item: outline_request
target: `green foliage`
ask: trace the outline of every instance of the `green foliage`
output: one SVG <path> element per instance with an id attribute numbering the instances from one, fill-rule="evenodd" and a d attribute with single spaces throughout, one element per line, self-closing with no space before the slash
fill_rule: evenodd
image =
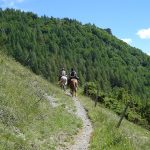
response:
<path id="1" fill-rule="evenodd" d="M 89 82 L 85 84 L 87 85 L 84 86 L 84 94 L 86 94 L 90 96 L 90 97 L 94 99 L 97 93 L 97 89 L 95 88 L 97 88 L 95 83 L 93 82 Z"/>
<path id="2" fill-rule="evenodd" d="M 27 13 L 12 9 L 6 9 L 5 11 L 1 10 L 0 21 L 0 25 L 1 29 L 0 34 L 0 44 L 4 51 L 8 54 L 12 56 L 22 64 L 29 67 L 36 73 L 42 75 L 50 81 L 53 82 L 57 81 L 59 69 L 64 66 L 69 74 L 70 68 L 74 67 L 77 71 L 81 80 L 81 85 L 83 85 L 85 81 L 95 82 L 99 85 L 100 89 L 106 93 L 108 93 L 115 87 L 121 87 L 131 92 L 131 94 L 136 95 L 144 99 L 148 99 L 149 95 L 150 87 L 150 57 L 143 53 L 138 49 L 131 47 L 122 41 L 113 36 L 109 28 L 103 30 L 99 28 L 94 25 L 88 24 L 83 25 L 79 22 L 68 18 L 60 19 L 52 18 L 54 17 L 49 18 L 45 16 L 39 17 L 31 12 L 27 12 Z"/>
<path id="3" fill-rule="evenodd" d="M 145 104 L 147 105 L 142 105 L 142 102 L 137 100 L 136 97 L 132 96 L 123 88 L 119 88 L 117 87 L 113 89 L 110 95 L 107 95 L 100 91 L 99 90 L 94 82 L 88 82 L 84 87 L 84 94 L 87 96 L 91 97 L 94 101 L 96 100 L 101 103 L 107 108 L 111 109 L 116 113 L 119 115 L 121 114 L 124 109 L 124 108 L 128 101 L 129 103 L 130 101 L 129 109 L 126 114 L 125 117 L 130 121 L 134 123 L 142 126 L 150 130 L 150 122 L 149 118 L 150 110 L 149 103 Z"/>

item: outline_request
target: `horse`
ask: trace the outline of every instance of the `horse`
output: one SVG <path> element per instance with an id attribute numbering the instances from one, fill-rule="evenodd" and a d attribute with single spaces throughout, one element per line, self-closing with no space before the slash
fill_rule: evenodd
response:
<path id="1" fill-rule="evenodd" d="M 60 79 L 59 84 L 61 88 L 65 91 L 66 91 L 67 80 L 67 76 L 62 76 Z"/>
<path id="2" fill-rule="evenodd" d="M 70 91 L 73 98 L 74 94 L 76 98 L 76 94 L 78 85 L 78 80 L 73 78 L 74 79 L 70 79 L 70 84 L 69 82 L 70 87 Z"/>

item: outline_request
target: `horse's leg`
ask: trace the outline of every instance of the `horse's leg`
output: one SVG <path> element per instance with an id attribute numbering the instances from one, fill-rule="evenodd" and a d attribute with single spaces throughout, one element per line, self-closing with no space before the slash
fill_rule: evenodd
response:
<path id="1" fill-rule="evenodd" d="M 63 85 L 61 83 L 61 90 L 63 90 Z"/>
<path id="2" fill-rule="evenodd" d="M 66 91 L 67 85 L 67 77 L 64 83 L 64 91 Z"/>
<path id="3" fill-rule="evenodd" d="M 72 90 L 72 98 L 74 95 L 74 89 L 72 88 L 71 92 Z"/>
<path id="4" fill-rule="evenodd" d="M 75 98 L 77 95 L 77 87 L 75 87 Z"/>
<path id="5" fill-rule="evenodd" d="M 67 85 L 63 84 L 63 90 L 66 91 L 66 86 Z"/>
<path id="6" fill-rule="evenodd" d="M 75 98 L 77 95 L 77 90 L 75 90 Z"/>
<path id="7" fill-rule="evenodd" d="M 61 81 L 60 79 L 59 84 L 62 89 L 62 80 Z"/>
<path id="8" fill-rule="evenodd" d="M 74 84 L 73 92 L 73 96 L 77 97 L 76 96 L 76 86 Z"/>
<path id="9" fill-rule="evenodd" d="M 75 82 L 74 88 L 75 94 L 75 98 L 77 95 L 77 88 L 78 84 L 76 83 Z"/>
<path id="10" fill-rule="evenodd" d="M 72 97 L 72 89 L 70 87 L 70 93 Z"/>

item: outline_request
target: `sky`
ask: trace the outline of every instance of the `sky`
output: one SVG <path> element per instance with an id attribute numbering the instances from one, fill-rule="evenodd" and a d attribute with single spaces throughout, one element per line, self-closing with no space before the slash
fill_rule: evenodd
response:
<path id="1" fill-rule="evenodd" d="M 71 19 L 75 19 L 79 21 L 83 24 L 89 23 L 94 24 L 98 27 L 103 29 L 110 28 L 114 36 L 124 41 L 130 45 L 137 48 L 141 49 L 145 53 L 150 54 L 150 0 L 0 0 L 0 8 L 4 9 L 9 8 L 19 9 L 23 11 L 29 11 L 35 13 L 39 16 L 45 15 L 49 17 L 62 18 L 66 17 Z"/>

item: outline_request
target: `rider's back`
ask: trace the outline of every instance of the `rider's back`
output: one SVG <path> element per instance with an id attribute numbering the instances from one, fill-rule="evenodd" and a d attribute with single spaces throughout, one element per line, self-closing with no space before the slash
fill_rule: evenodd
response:
<path id="1" fill-rule="evenodd" d="M 61 76 L 66 76 L 66 71 L 64 69 L 61 73 Z"/>
<path id="2" fill-rule="evenodd" d="M 76 76 L 76 72 L 74 71 L 72 71 L 70 75 L 72 77 Z"/>

